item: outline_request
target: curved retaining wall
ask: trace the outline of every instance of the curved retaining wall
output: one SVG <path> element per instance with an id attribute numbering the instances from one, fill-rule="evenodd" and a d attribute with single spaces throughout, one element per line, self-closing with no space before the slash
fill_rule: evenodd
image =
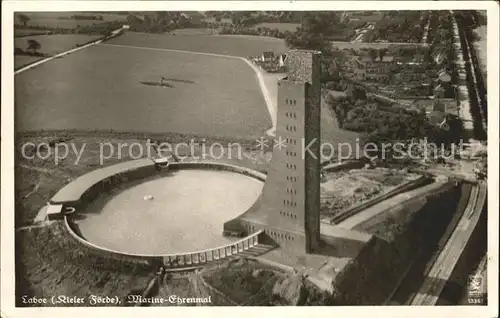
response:
<path id="1" fill-rule="evenodd" d="M 205 250 L 175 254 L 159 255 L 133 254 L 120 252 L 98 246 L 84 239 L 74 227 L 68 217 L 64 217 L 64 224 L 69 234 L 90 252 L 113 259 L 138 264 L 156 266 L 163 265 L 168 268 L 193 267 L 203 265 L 209 262 L 226 258 L 250 249 L 259 244 L 259 237 L 263 231 L 258 231 L 238 241 L 225 245 Z M 69 200 L 51 200 L 52 204 L 63 204 L 67 205 L 74 204 L 81 206 L 92 196 L 97 195 L 104 182 L 109 181 L 122 182 L 131 181 L 130 177 L 137 179 L 150 176 L 158 172 L 153 161 L 149 164 L 142 159 L 138 159 L 142 161 L 127 165 L 121 164 L 101 169 L 106 170 L 100 179 L 98 170 L 90 173 L 94 175 L 89 178 L 82 176 L 73 182 L 79 182 L 75 193 L 70 193 Z M 234 165 L 210 162 L 176 162 L 169 165 L 169 170 L 197 169 L 209 169 L 233 172 L 243 174 L 261 181 L 265 181 L 266 175 L 258 171 Z M 84 182 L 88 182 L 88 186 L 85 190 Z M 117 185 L 111 182 L 107 186 Z M 73 187 L 70 182 L 66 187 Z"/>

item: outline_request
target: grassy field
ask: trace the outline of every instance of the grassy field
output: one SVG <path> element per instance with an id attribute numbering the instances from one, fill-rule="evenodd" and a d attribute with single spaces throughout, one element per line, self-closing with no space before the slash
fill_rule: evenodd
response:
<path id="1" fill-rule="evenodd" d="M 183 35 L 181 36 L 190 35 L 212 35 L 216 32 L 213 29 L 209 28 L 188 28 L 184 29 L 177 29 L 167 33 L 165 34 L 174 35 Z"/>
<path id="2" fill-rule="evenodd" d="M 53 55 L 76 47 L 77 45 L 86 43 L 99 38 L 101 36 L 80 35 L 76 34 L 68 35 L 56 34 L 58 35 L 46 35 L 28 36 L 19 38 L 15 38 L 14 46 L 25 50 L 27 49 L 29 40 L 35 40 L 41 44 L 39 51 L 46 54 Z"/>
<path id="3" fill-rule="evenodd" d="M 363 14 L 359 12 L 353 12 L 351 11 L 346 13 L 350 16 L 348 17 L 353 20 L 357 20 L 365 22 L 377 22 L 381 20 L 384 16 L 384 12 L 379 11 L 363 12 Z"/>
<path id="4" fill-rule="evenodd" d="M 261 23 L 254 26 L 255 29 L 259 28 L 264 28 L 277 29 L 281 32 L 289 31 L 291 32 L 295 32 L 296 30 L 300 25 L 299 23 Z"/>
<path id="5" fill-rule="evenodd" d="M 191 133 L 200 135 L 242 137 L 259 136 L 271 126 L 270 118 L 253 70 L 241 60 L 147 49 L 97 45 L 45 64 L 15 77 L 18 130 L 60 129 L 105 130 Z M 162 76 L 168 78 L 172 88 L 145 85 L 140 82 L 158 81 Z M 51 80 L 46 81 L 49 73 Z M 141 42 L 134 45 L 148 44 Z M 117 44 L 124 41 L 113 41 Z"/>
<path id="6" fill-rule="evenodd" d="M 43 35 L 47 33 L 48 31 L 43 30 L 31 29 L 23 29 L 15 28 L 14 31 L 14 36 L 17 37 L 27 35 Z"/>
<path id="7" fill-rule="evenodd" d="M 126 21 L 126 15 L 120 15 L 112 13 L 105 14 L 101 13 L 69 12 L 27 12 L 23 13 L 30 18 L 27 24 L 29 26 L 45 26 L 55 28 L 59 27 L 62 28 L 75 28 L 78 26 L 83 26 L 96 24 L 105 22 L 116 21 Z M 61 19 L 57 18 L 68 18 L 73 15 L 98 15 L 103 16 L 103 20 L 83 20 Z M 20 23 L 19 19 L 19 15 L 17 12 L 14 16 L 15 23 Z"/>
<path id="8" fill-rule="evenodd" d="M 28 47 L 28 40 L 35 40 L 41 44 L 40 52 L 49 55 L 54 55 L 74 48 L 78 45 L 84 44 L 91 41 L 99 38 L 101 36 L 77 35 L 78 34 L 66 35 L 59 34 L 57 35 L 43 35 L 20 37 L 14 39 L 14 47 L 26 50 Z M 25 56 L 19 55 L 14 55 L 14 64 L 15 68 L 23 66 L 40 59 L 40 57 Z"/>
<path id="9" fill-rule="evenodd" d="M 43 59 L 43 57 L 30 56 L 16 55 L 14 57 L 14 69 L 17 69 L 21 67 L 32 63 L 38 60 Z"/>
<path id="10" fill-rule="evenodd" d="M 108 42 L 112 44 L 128 45 L 145 47 L 182 50 L 228 55 L 244 57 L 261 55 L 263 51 L 286 52 L 287 50 L 284 41 L 280 39 L 265 37 L 244 36 L 238 37 L 228 36 L 184 35 L 163 35 L 128 32 L 122 36 Z"/>
<path id="11" fill-rule="evenodd" d="M 283 41 L 266 37 L 210 36 L 180 36 L 127 33 L 123 36 L 112 40 L 108 44 L 139 46 L 145 49 L 135 48 L 102 46 L 92 47 L 66 57 L 52 61 L 17 77 L 16 84 L 19 130 L 58 129 L 68 128 L 90 130 L 97 129 L 137 131 L 188 133 L 243 138 L 259 136 L 271 126 L 270 118 L 253 72 L 245 63 L 235 60 L 199 55 L 188 55 L 152 49 L 175 49 L 241 56 L 257 55 L 266 50 L 287 51 Z M 339 129 L 335 120 L 327 109 L 322 107 L 322 140 L 334 143 L 347 141 L 353 143 L 358 134 Z M 162 75 L 172 79 L 173 89 L 142 85 L 140 81 L 157 81 Z M 277 88 L 275 80 L 266 81 L 271 93 L 276 100 Z M 45 82 L 45 75 L 52 74 L 52 82 Z M 62 116 L 53 116 L 60 111 Z M 76 71 L 80 76 L 73 76 Z"/>

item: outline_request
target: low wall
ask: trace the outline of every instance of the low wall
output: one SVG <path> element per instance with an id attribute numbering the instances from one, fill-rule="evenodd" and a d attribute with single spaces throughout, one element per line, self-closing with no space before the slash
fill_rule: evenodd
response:
<path id="1" fill-rule="evenodd" d="M 345 161 L 338 163 L 334 163 L 322 166 L 322 171 L 324 172 L 335 172 L 346 169 L 358 169 L 363 167 L 364 163 L 360 161 L 355 161 L 347 160 L 349 161 Z"/>
<path id="2" fill-rule="evenodd" d="M 76 233 L 79 232 L 74 229 L 67 217 L 64 220 L 65 227 L 73 239 L 74 239 L 83 246 L 90 252 L 108 258 L 136 264 L 144 265 L 149 266 L 159 265 L 162 261 L 162 257 L 158 256 L 138 255 L 123 253 L 101 247 L 89 242 Z"/>
<path id="3" fill-rule="evenodd" d="M 169 268 L 192 267 L 203 265 L 209 262 L 226 258 L 247 250 L 259 244 L 259 237 L 263 231 L 257 231 L 251 235 L 229 244 L 205 250 L 177 254 L 157 255 L 133 254 L 120 252 L 98 246 L 86 240 L 80 235 L 78 230 L 74 227 L 68 217 L 64 217 L 64 221 L 65 227 L 71 236 L 92 253 L 109 258 L 131 263 L 157 267 L 163 265 Z M 114 174 L 105 174 L 102 179 L 89 178 L 89 188 L 86 189 L 81 196 L 79 194 L 74 197 L 81 197 L 76 201 L 63 202 L 66 205 L 75 205 L 81 207 L 100 193 L 108 188 L 124 182 L 128 182 L 151 176 L 162 170 L 155 163 L 143 165 L 140 163 L 139 167 L 132 165 L 130 166 L 124 165 L 122 169 L 119 168 L 114 170 Z M 234 165 L 209 162 L 177 162 L 170 164 L 168 169 L 172 171 L 190 169 L 208 169 L 226 171 L 238 173 L 251 177 L 261 181 L 265 181 L 266 175 L 260 172 L 250 169 Z"/>

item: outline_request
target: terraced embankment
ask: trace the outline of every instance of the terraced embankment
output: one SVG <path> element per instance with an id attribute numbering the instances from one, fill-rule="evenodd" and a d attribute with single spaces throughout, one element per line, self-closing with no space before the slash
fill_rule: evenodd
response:
<path id="1" fill-rule="evenodd" d="M 431 249 L 436 245 L 453 215 L 461 193 L 460 188 L 453 183 L 445 183 L 438 188 L 411 199 L 392 211 L 384 220 L 374 225 L 365 227 L 364 230 L 375 235 L 363 248 L 356 258 L 351 261 L 337 277 L 334 283 L 334 298 L 336 304 L 349 305 L 378 305 L 383 304 L 391 297 L 410 267 L 423 251 Z"/>

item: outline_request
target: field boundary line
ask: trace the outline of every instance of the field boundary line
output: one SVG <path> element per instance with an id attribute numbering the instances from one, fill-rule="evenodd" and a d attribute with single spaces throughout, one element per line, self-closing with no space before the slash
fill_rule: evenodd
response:
<path id="1" fill-rule="evenodd" d="M 230 58 L 237 59 L 244 59 L 243 57 L 228 55 L 212 53 L 204 52 L 191 51 L 175 49 L 159 48 L 150 47 L 138 46 L 126 45 L 118 44 L 102 43 L 101 46 L 119 47 L 126 48 L 142 49 L 145 50 L 158 51 L 173 52 L 191 54 L 204 55 L 216 57 Z"/>

